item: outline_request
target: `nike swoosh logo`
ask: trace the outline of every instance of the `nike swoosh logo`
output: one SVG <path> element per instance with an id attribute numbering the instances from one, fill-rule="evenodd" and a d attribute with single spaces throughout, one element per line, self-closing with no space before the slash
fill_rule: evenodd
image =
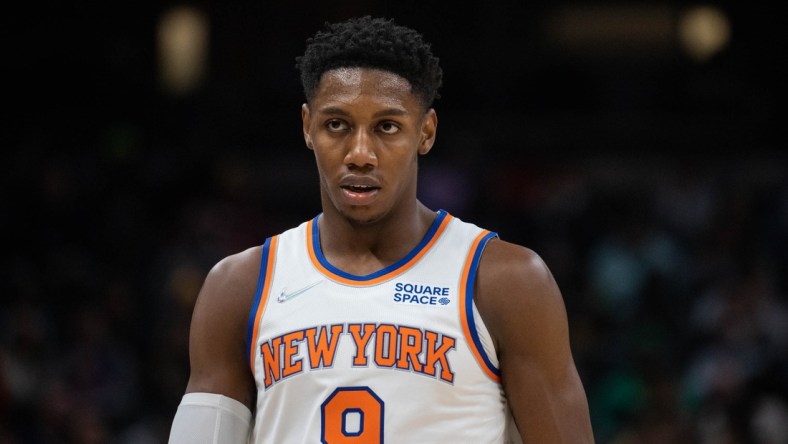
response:
<path id="1" fill-rule="evenodd" d="M 282 303 L 292 299 L 300 295 L 314 287 L 322 283 L 324 280 L 321 279 L 305 287 L 299 289 L 290 293 L 287 293 L 287 288 L 283 288 L 277 299 L 278 303 Z"/>

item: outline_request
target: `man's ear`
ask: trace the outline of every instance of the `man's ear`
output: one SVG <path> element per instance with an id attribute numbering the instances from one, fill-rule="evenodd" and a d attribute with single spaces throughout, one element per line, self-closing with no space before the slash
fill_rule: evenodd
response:
<path id="1" fill-rule="evenodd" d="M 310 150 L 313 149 L 313 144 L 311 138 L 309 134 L 310 120 L 310 113 L 309 108 L 307 103 L 303 103 L 301 109 L 302 125 L 302 129 L 306 145 Z"/>
<path id="2" fill-rule="evenodd" d="M 421 138 L 418 149 L 419 154 L 424 155 L 430 151 L 436 139 L 437 125 L 437 115 L 434 109 L 430 108 L 425 114 L 421 129 Z"/>

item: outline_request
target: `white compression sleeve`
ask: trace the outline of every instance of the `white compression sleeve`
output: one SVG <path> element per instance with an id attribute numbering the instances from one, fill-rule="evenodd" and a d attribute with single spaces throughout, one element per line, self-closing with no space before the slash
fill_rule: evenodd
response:
<path id="1" fill-rule="evenodd" d="M 207 393 L 188 393 L 183 397 L 175 415 L 169 437 L 169 444 L 220 444 L 231 443 L 246 444 L 250 430 L 251 412 L 247 407 L 238 401 L 222 395 Z"/>

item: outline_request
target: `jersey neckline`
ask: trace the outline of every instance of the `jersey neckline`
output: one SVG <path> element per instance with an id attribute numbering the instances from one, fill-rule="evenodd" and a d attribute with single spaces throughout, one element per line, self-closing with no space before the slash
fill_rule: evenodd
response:
<path id="1" fill-rule="evenodd" d="M 390 279 L 403 273 L 417 263 L 422 256 L 427 253 L 441 235 L 452 218 L 450 214 L 443 210 L 438 210 L 436 218 L 421 241 L 404 257 L 392 264 L 382 269 L 367 275 L 355 275 L 341 270 L 330 263 L 323 254 L 319 239 L 318 221 L 319 215 L 309 221 L 306 228 L 307 248 L 312 263 L 318 270 L 332 280 L 351 285 L 360 286 L 374 285 Z"/>

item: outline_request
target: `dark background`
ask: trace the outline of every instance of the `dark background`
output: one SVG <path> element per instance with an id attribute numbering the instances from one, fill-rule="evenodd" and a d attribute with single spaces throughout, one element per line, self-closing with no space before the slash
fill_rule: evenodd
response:
<path id="1" fill-rule="evenodd" d="M 157 20 L 175 3 L 117 1 L 22 6 L 2 18 L 4 166 L 0 220 L 5 245 L 0 290 L 0 443 L 163 443 L 188 377 L 188 325 L 194 300 L 205 275 L 215 262 L 319 213 L 317 171 L 300 133 L 301 90 L 293 60 L 322 23 L 367 14 L 387 16 L 421 31 L 441 59 L 445 81 L 436 108 L 440 121 L 437 145 L 420 165 L 421 200 L 536 250 L 550 266 L 566 298 L 575 359 L 587 390 L 597 442 L 681 442 L 784 443 L 788 434 L 788 159 L 778 114 L 783 105 L 784 26 L 775 11 L 743 2 L 715 2 L 730 20 L 731 42 L 713 57 L 700 63 L 683 52 L 674 33 L 680 13 L 695 3 L 535 2 L 517 6 L 504 2 L 360 2 L 329 3 L 267 2 L 190 3 L 210 18 L 210 49 L 206 79 L 188 95 L 172 95 L 159 83 L 156 47 Z M 579 39 L 555 34 L 555 17 L 578 10 L 592 13 L 602 28 L 578 26 Z M 638 12 L 622 25 L 618 11 Z M 646 32 L 656 22 L 666 34 Z"/>

